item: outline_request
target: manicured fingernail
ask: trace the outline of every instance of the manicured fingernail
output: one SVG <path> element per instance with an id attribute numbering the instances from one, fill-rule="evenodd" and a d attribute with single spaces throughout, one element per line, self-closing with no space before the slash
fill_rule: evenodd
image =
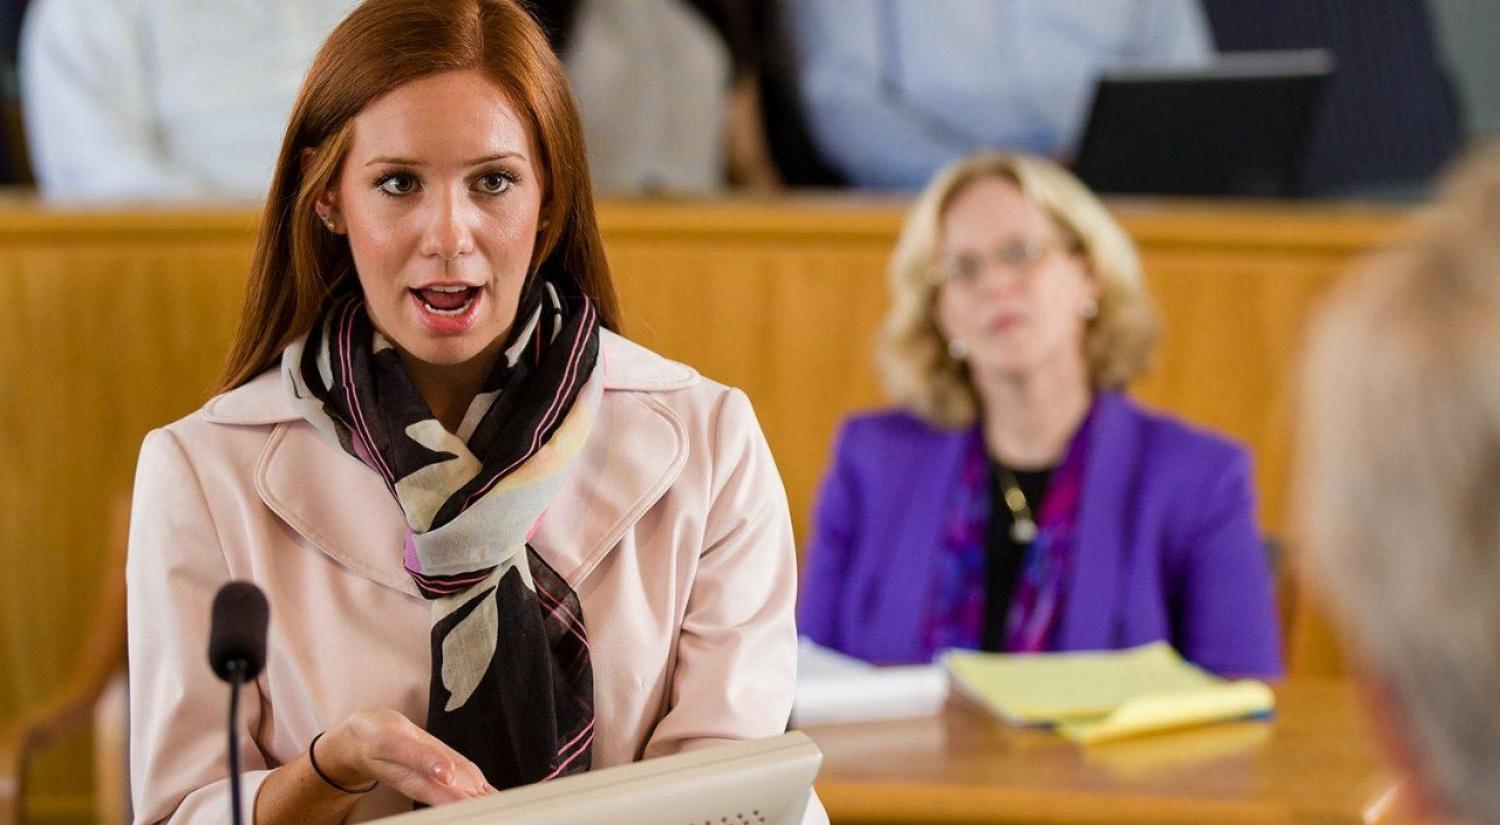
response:
<path id="1" fill-rule="evenodd" d="M 430 769 L 430 774 L 434 780 L 443 785 L 451 785 L 453 782 L 453 774 L 451 769 L 445 762 L 437 762 L 432 765 Z"/>

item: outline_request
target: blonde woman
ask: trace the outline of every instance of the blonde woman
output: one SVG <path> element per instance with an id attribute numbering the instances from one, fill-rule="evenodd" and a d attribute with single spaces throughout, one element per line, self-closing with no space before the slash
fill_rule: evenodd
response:
<path id="1" fill-rule="evenodd" d="M 911 210 L 891 266 L 893 300 L 878 358 L 895 410 L 857 416 L 844 424 L 818 503 L 799 613 L 800 631 L 820 643 L 877 663 L 920 662 L 951 646 L 1020 652 L 1119 648 L 1165 639 L 1202 666 L 1223 673 L 1271 676 L 1282 670 L 1271 584 L 1255 519 L 1249 457 L 1238 445 L 1136 406 L 1120 393 L 1151 356 L 1157 330 L 1133 245 L 1097 199 L 1065 170 L 1039 157 L 985 154 L 957 163 L 936 176 Z"/>
<path id="2" fill-rule="evenodd" d="M 1301 541 L 1319 584 L 1362 664 L 1359 672 L 1371 682 L 1394 755 L 1410 776 L 1401 793 L 1413 821 L 1500 823 L 1500 716 L 1493 711 L 1500 692 L 1500 358 L 1500 144 L 1463 165 L 1424 227 L 1349 282 L 1319 319 L 1306 362 L 1299 453 Z"/>

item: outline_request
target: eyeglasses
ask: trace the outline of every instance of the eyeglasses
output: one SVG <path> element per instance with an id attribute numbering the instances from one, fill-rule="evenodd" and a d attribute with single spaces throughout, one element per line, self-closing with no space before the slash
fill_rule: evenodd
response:
<path id="1" fill-rule="evenodd" d="M 998 264 L 1007 274 L 1024 277 L 1032 275 L 1043 261 L 1054 252 L 1061 249 L 1071 252 L 1078 251 L 1078 246 L 1058 239 L 1039 240 L 1028 239 L 1008 242 L 997 247 L 988 254 L 964 253 L 947 257 L 939 262 L 934 268 L 935 280 L 940 284 L 954 284 L 968 286 L 977 283 L 989 263 Z"/>

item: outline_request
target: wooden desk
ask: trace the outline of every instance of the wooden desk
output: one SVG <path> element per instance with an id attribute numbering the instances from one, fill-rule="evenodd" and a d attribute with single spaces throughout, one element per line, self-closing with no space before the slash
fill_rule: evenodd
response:
<path id="1" fill-rule="evenodd" d="M 817 789 L 835 825 L 856 823 L 1058 825 L 1151 823 L 1155 825 L 1222 823 L 1360 823 L 1365 809 L 1392 786 L 1394 774 L 1383 762 L 1352 688 L 1342 682 L 1301 681 L 1277 688 L 1279 708 L 1273 721 L 1231 723 L 1083 748 L 1045 731 L 1013 729 L 960 700 L 952 700 L 943 715 L 925 719 L 812 728 L 806 731 L 826 753 Z"/>

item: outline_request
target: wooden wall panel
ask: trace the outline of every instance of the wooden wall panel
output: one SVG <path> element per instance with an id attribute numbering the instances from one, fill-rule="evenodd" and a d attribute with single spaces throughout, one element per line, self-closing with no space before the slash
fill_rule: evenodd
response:
<path id="1" fill-rule="evenodd" d="M 0 587 L 0 719 L 38 701 L 61 683 L 80 647 L 89 606 L 79 603 L 95 594 L 111 494 L 130 485 L 136 452 L 144 432 L 200 404 L 226 347 L 242 289 L 249 240 L 247 216 L 237 211 L 226 226 L 210 232 L 153 229 L 116 231 L 100 216 L 41 216 L 33 234 L 6 216 L 0 220 L 0 356 L 0 433 L 0 549 L 7 572 Z M 44 756 L 33 775 L 40 813 L 66 818 L 86 805 L 90 761 L 82 738 Z"/>
<path id="2" fill-rule="evenodd" d="M 1290 374 L 1307 317 L 1321 294 L 1336 281 L 1344 261 L 1309 260 L 1285 253 L 1270 255 L 1164 251 L 1147 253 L 1148 279 L 1163 316 L 1163 338 L 1155 369 L 1134 388 L 1134 394 L 1145 403 L 1165 408 L 1195 423 L 1224 432 L 1249 445 L 1255 454 L 1262 521 L 1270 532 L 1284 530 L 1290 438 Z"/>
<path id="3" fill-rule="evenodd" d="M 872 365 L 873 338 L 884 308 L 883 249 L 840 251 L 809 245 L 750 250 L 722 256 L 621 244 L 613 255 L 627 311 L 627 331 L 632 337 L 661 352 L 689 363 L 709 377 L 738 387 L 749 394 L 783 474 L 799 535 L 803 534 L 812 493 L 828 454 L 830 439 L 839 418 L 850 410 L 875 406 L 881 399 Z"/>
<path id="4" fill-rule="evenodd" d="M 83 634 L 81 600 L 94 591 L 110 493 L 129 484 L 139 443 L 146 431 L 188 413 L 206 399 L 233 330 L 252 238 L 254 211 L 248 208 L 61 211 L 18 200 L 0 202 L 0 491 L 0 671 L 0 721 L 42 698 L 65 674 Z M 798 533 L 805 537 L 808 510 L 839 417 L 882 401 L 870 353 L 885 305 L 885 261 L 900 226 L 901 203 L 799 199 L 791 202 L 604 203 L 600 216 L 632 338 L 747 392 L 756 407 L 786 482 Z M 1353 257 L 1388 237 L 1400 223 L 1398 214 L 1343 207 L 1278 207 L 1142 201 L 1117 203 L 1117 211 L 1141 246 L 1167 331 L 1157 369 L 1135 389 L 1139 398 L 1248 442 L 1256 456 L 1264 521 L 1275 532 L 1284 526 L 1290 421 L 1286 405 L 1287 375 L 1308 309 Z M 88 760 L 79 744 L 47 757 L 34 777 L 41 809 L 61 814 L 86 810 L 88 782 L 75 768 Z"/>

